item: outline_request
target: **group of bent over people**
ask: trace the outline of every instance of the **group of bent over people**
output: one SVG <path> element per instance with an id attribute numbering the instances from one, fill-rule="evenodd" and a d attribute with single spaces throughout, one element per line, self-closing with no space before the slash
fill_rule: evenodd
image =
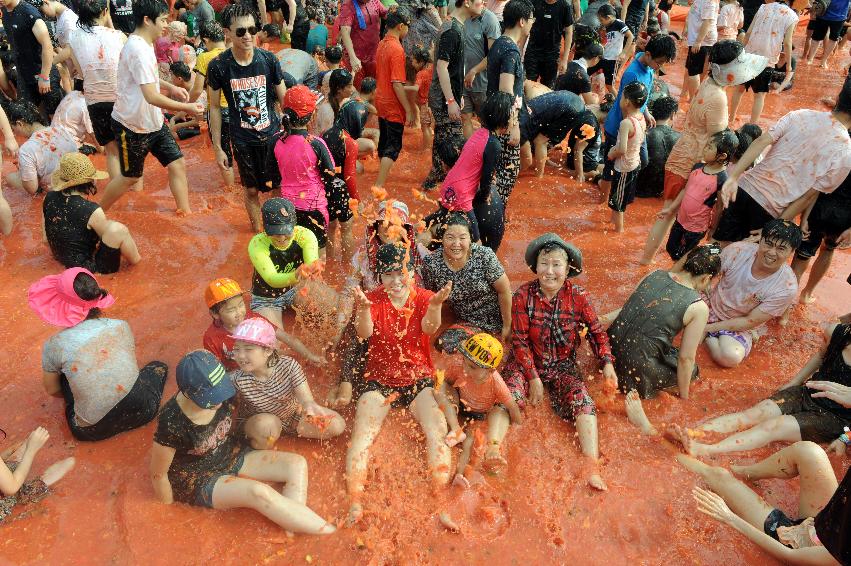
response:
<path id="1" fill-rule="evenodd" d="M 608 489 L 600 468 L 596 408 L 576 356 L 585 337 L 611 394 L 623 392 L 628 420 L 647 435 L 659 434 L 644 412 L 641 401 L 666 390 L 688 401 L 700 343 L 720 367 L 736 367 L 749 355 L 771 319 L 788 317 L 809 259 L 819 253 L 804 299 L 827 270 L 833 250 L 850 244 L 851 84 L 843 85 L 831 112 L 796 109 L 765 131 L 731 130 L 725 88 L 755 86 L 786 42 L 791 10 L 781 1 L 759 7 L 744 39 L 709 40 L 707 22 L 719 16 L 699 0 L 691 7 L 700 33 L 689 33 L 688 90 L 692 96 L 684 128 L 662 162 L 664 206 L 648 238 L 642 263 L 652 263 L 666 235 L 673 268 L 647 273 L 621 308 L 598 317 L 588 292 L 571 280 L 583 272 L 583 253 L 556 233 L 544 233 L 529 243 L 523 259 L 535 277 L 514 289 L 496 253 L 505 232 L 505 211 L 522 161 L 542 175 L 552 146 L 574 148 L 568 162 L 581 182 L 598 174 L 617 232 L 639 186 L 651 132 L 671 122 L 671 98 L 649 105 L 661 69 L 677 55 L 673 38 L 656 33 L 632 56 L 639 32 L 616 18 L 610 3 L 597 8 L 609 50 L 575 40 L 575 60 L 568 65 L 578 3 L 514 0 L 500 4 L 503 33 L 489 31 L 487 57 L 464 62 L 465 26 L 487 27 L 494 16 L 481 0 L 457 0 L 434 35 L 433 55 L 419 48 L 410 59 L 418 86 L 406 85 L 404 37 L 432 8 L 386 10 L 377 0 L 346 2 L 339 11 L 344 59 L 311 87 L 283 69 L 294 55 L 280 58 L 254 45 L 264 19 L 250 4 L 234 3 L 200 33 L 205 46 L 188 84 L 173 65 L 173 83 L 161 77 L 154 49 L 168 24 L 169 7 L 157 0 L 134 1 L 130 38 L 114 29 L 106 0 L 80 0 L 75 6 L 80 22 L 66 42 L 83 91 L 69 94 L 89 115 L 89 132 L 106 153 L 109 173 L 98 171 L 70 136 L 65 153 L 48 164 L 39 146 L 70 135 L 66 125 L 46 126 L 44 96 L 53 88 L 51 60 L 32 86 L 18 77 L 20 95 L 0 117 L 7 150 L 18 150 L 14 132 L 31 138 L 19 148 L 21 172 L 12 183 L 44 197 L 44 239 L 66 271 L 40 279 L 28 289 L 28 304 L 44 322 L 63 328 L 42 347 L 43 381 L 47 393 L 64 399 L 69 431 L 80 441 L 100 441 L 157 420 L 149 468 L 158 499 L 214 508 L 251 507 L 290 532 L 330 535 L 338 527 L 307 507 L 307 459 L 272 449 L 282 435 L 324 440 L 346 433 L 347 422 L 335 409 L 357 401 L 346 460 L 349 525 L 359 521 L 365 512 L 369 451 L 391 409 L 407 408 L 423 430 L 433 484 L 468 487 L 478 448 L 484 469 L 497 474 L 508 465 L 501 446 L 511 425 L 521 425 L 526 407 L 548 401 L 557 415 L 575 425 L 582 454 L 593 464 L 586 482 L 595 490 Z M 851 562 L 849 477 L 839 484 L 821 443 L 842 454 L 851 443 L 851 320 L 825 328 L 825 345 L 772 397 L 736 414 L 718 416 L 690 430 L 674 424 L 662 432 L 684 449 L 677 460 L 709 485 L 693 493 L 700 510 L 742 532 L 769 554 L 790 563 L 829 564 Z M 237 167 L 249 218 L 257 232 L 247 247 L 253 269 L 250 292 L 227 276 L 208 283 L 203 297 L 212 319 L 199 349 L 184 355 L 175 369 L 178 393 L 161 405 L 169 368 L 157 360 L 138 368 L 131 325 L 103 314 L 116 300 L 95 278 L 142 259 L 128 228 L 103 213 L 140 180 L 148 151 L 166 167 L 178 209 L 189 212 L 185 165 L 162 109 L 188 117 L 206 114 L 216 159 L 226 183 Z M 383 187 L 401 148 L 402 131 L 417 122 L 433 125 L 433 166 L 422 188 L 435 193 L 437 210 L 421 223 Z M 50 436 L 40 427 L 2 455 L 0 518 L 18 504 L 39 499 L 75 465 L 72 457 L 50 465 L 37 479 L 27 480 L 35 456 Z M 317 353 L 284 329 L 284 312 L 314 303 L 332 304 L 334 333 L 328 345 Z M 794 519 L 769 505 L 739 479 L 788 478 L 801 476 L 799 514 Z M 759 463 L 726 469 L 701 462 L 703 456 L 759 448 L 777 440 L 790 445 Z M 341 360 L 340 378 L 323 403 L 316 400 L 301 362 L 326 367 L 329 355 Z M 375 150 L 381 160 L 374 204 L 365 205 L 357 191 L 358 157 Z M 4 0 L 3 22 L 30 16 L 33 38 L 43 47 L 40 19 L 71 8 L 36 9 L 18 0 Z M 340 226 L 340 256 L 348 275 L 339 293 L 318 280 L 324 258 L 334 262 L 335 224 Z M 90 60 L 96 42 L 118 48 L 112 79 Z M 462 121 L 462 96 L 477 74 L 487 75 L 488 86 L 474 98 Z M 611 94 L 601 102 L 584 78 L 599 69 Z M 358 212 L 368 218 L 363 243 L 355 245 L 350 223 Z M 542 33 L 553 33 L 563 52 L 541 49 Z M 474 446 L 476 421 L 487 422 L 484 446 Z M 100 205 L 89 199 L 106 176 L 110 178 Z M 447 357 L 448 370 L 434 368 L 432 348 Z M 451 509 L 439 514 L 442 525 L 455 530 Z M 0 205 L 0 226 L 9 233 L 12 219 Z M 614 85 L 614 62 L 625 64 L 618 89 Z M 714 444 L 697 441 L 712 433 L 729 436 Z M 371 114 L 378 115 L 378 132 L 365 128 Z M 330 122 L 315 132 L 322 113 Z M 260 193 L 281 192 L 261 203 Z M 483 127 L 472 131 L 472 113 Z M 434 74 L 420 85 L 423 69 Z"/>

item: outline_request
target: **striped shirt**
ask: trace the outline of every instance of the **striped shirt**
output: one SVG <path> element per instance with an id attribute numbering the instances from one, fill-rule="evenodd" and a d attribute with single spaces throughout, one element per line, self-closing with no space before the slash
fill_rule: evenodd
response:
<path id="1" fill-rule="evenodd" d="M 295 389 L 306 381 L 306 376 L 299 363 L 291 357 L 285 356 L 279 356 L 279 361 L 271 371 L 270 377 L 266 380 L 260 380 L 251 374 L 238 370 L 233 373 L 233 382 L 240 395 L 239 412 L 239 418 L 247 418 L 260 413 L 268 413 L 273 414 L 280 418 L 285 430 L 289 429 L 298 418 L 299 404 L 295 395 Z"/>

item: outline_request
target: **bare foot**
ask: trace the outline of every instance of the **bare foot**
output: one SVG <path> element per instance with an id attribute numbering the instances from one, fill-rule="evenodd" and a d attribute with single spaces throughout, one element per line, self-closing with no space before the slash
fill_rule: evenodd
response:
<path id="1" fill-rule="evenodd" d="M 790 320 L 793 308 L 790 305 L 785 311 L 781 317 L 779 321 L 779 324 L 784 327 L 787 326 Z"/>
<path id="2" fill-rule="evenodd" d="M 485 471 L 490 474 L 493 475 L 499 474 L 507 465 L 507 461 L 501 454 L 500 446 L 498 445 L 490 444 L 486 450 L 482 466 Z"/>
<path id="3" fill-rule="evenodd" d="M 471 485 L 468 479 L 461 473 L 456 473 L 456 474 L 452 482 L 453 486 L 461 487 L 463 489 L 470 489 Z"/>
<path id="4" fill-rule="evenodd" d="M 799 299 L 799 303 L 804 304 L 810 304 L 816 301 L 812 291 L 806 290 L 801 293 Z"/>
<path id="5" fill-rule="evenodd" d="M 626 411 L 629 421 L 640 430 L 643 435 L 652 436 L 657 435 L 658 431 L 654 428 L 645 414 L 641 400 L 637 391 L 631 390 L 626 396 L 625 403 Z"/>
<path id="6" fill-rule="evenodd" d="M 335 525 L 329 522 L 325 522 L 327 523 L 316 533 L 322 535 L 327 535 L 336 532 L 337 528 Z"/>
<path id="7" fill-rule="evenodd" d="M 672 424 L 665 430 L 665 437 L 681 445 L 686 453 L 691 456 L 695 456 L 692 440 L 688 433 L 688 430 L 676 424 Z"/>
<path id="8" fill-rule="evenodd" d="M 461 529 L 455 521 L 451 517 L 447 512 L 441 512 L 438 517 L 441 524 L 447 529 L 451 532 L 455 533 L 459 533 Z"/>
<path id="9" fill-rule="evenodd" d="M 349 510 L 348 516 L 346 522 L 346 527 L 351 527 L 358 523 L 363 517 L 364 512 L 362 504 L 358 503 L 352 503 Z"/>
<path id="10" fill-rule="evenodd" d="M 64 477 L 75 465 L 75 458 L 71 457 L 56 462 L 47 467 L 40 477 L 47 486 L 51 486 Z"/>
<path id="11" fill-rule="evenodd" d="M 649 259 L 642 257 L 639 262 L 639 265 L 646 266 L 650 265 L 653 263 L 653 259 Z"/>
<path id="12" fill-rule="evenodd" d="M 746 479 L 750 479 L 749 466 L 743 465 L 730 465 L 730 472 L 739 477 Z"/>
<path id="13" fill-rule="evenodd" d="M 601 491 L 606 491 L 608 490 L 607 486 L 605 482 L 599 474 L 595 473 L 588 477 L 588 483 L 591 488 Z"/>

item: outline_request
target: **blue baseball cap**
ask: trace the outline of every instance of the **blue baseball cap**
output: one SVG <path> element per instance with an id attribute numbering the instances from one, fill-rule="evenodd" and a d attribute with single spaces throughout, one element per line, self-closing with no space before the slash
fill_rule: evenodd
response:
<path id="1" fill-rule="evenodd" d="M 200 407 L 207 409 L 218 405 L 234 396 L 236 392 L 232 382 L 225 369 L 213 354 L 205 350 L 196 350 L 183 357 L 177 365 L 176 374 L 178 388 L 183 394 Z"/>

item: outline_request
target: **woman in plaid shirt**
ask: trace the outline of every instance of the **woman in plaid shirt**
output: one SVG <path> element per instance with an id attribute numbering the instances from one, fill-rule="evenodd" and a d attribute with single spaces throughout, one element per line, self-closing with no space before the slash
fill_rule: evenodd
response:
<path id="1" fill-rule="evenodd" d="M 524 259 L 538 278 L 520 286 L 514 294 L 512 306 L 512 343 L 511 356 L 502 373 L 505 381 L 520 406 L 524 407 L 527 394 L 530 403 L 535 406 L 543 400 L 544 384 L 548 386 L 553 409 L 563 419 L 575 422 L 583 454 L 596 462 L 599 457 L 596 410 L 576 363 L 576 352 L 582 337 L 586 337 L 603 367 L 603 373 L 612 391 L 617 388 L 617 379 L 607 334 L 602 328 L 585 290 L 567 280 L 582 272 L 582 256 L 579 250 L 553 233 L 547 233 L 529 243 Z M 604 491 L 607 485 L 595 470 L 588 478 L 589 485 Z"/>

